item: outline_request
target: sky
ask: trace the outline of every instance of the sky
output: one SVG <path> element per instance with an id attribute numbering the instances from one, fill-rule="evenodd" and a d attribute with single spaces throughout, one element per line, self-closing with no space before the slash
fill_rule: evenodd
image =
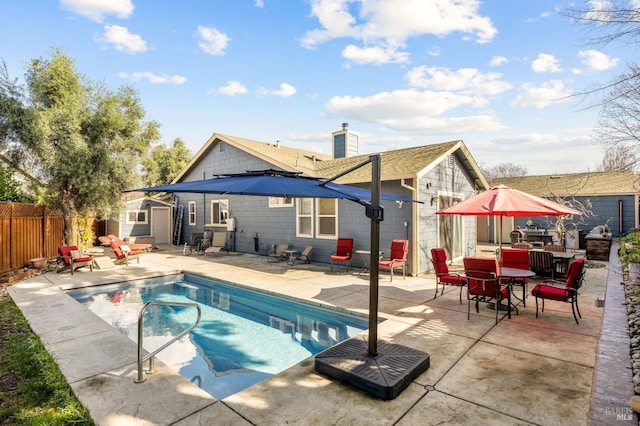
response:
<path id="1" fill-rule="evenodd" d="M 194 155 L 214 133 L 227 134 L 331 155 L 331 132 L 340 130 L 343 122 L 360 137 L 360 155 L 462 139 L 474 158 L 483 168 L 509 162 L 526 168 L 529 175 L 596 171 L 604 152 L 594 139 L 594 129 L 599 123 L 599 112 L 577 95 L 622 73 L 634 53 L 631 47 L 614 44 L 599 47 L 588 42 L 593 33 L 558 13 L 568 7 L 593 8 L 608 0 L 577 1 L 523 0 L 180 0 L 0 0 L 0 57 L 6 64 L 11 78 L 23 81 L 28 61 L 51 56 L 54 48 L 60 48 L 75 61 L 76 69 L 93 81 L 104 82 L 112 91 L 127 85 L 136 88 L 148 118 L 161 124 L 162 143 L 167 146 L 180 137 Z"/>

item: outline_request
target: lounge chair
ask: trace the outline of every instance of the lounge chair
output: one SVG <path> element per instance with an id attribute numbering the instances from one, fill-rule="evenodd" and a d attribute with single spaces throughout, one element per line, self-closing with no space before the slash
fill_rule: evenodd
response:
<path id="1" fill-rule="evenodd" d="M 131 250 L 138 250 L 144 253 L 150 253 L 153 247 L 153 244 L 145 243 L 130 243 L 125 241 L 114 235 L 110 234 L 111 235 L 97 237 L 102 246 L 110 246 L 111 241 L 116 241 L 120 245 L 128 245 Z"/>
<path id="2" fill-rule="evenodd" d="M 288 251 L 288 244 L 286 243 L 281 243 L 276 246 L 276 247 L 274 251 L 269 253 L 267 257 L 268 262 L 277 261 L 288 260 L 289 256 L 286 252 L 287 249 Z"/>
<path id="3" fill-rule="evenodd" d="M 205 254 L 213 254 L 218 253 L 224 250 L 228 250 L 226 246 L 226 232 L 214 232 L 213 235 L 210 246 L 205 249 Z"/>
<path id="4" fill-rule="evenodd" d="M 309 258 L 311 251 L 312 253 L 313 247 L 311 246 L 306 246 L 304 250 L 294 259 L 297 261 L 301 261 L 305 262 L 309 264 L 311 263 L 310 256 Z M 292 264 L 294 263 L 293 261 Z"/>
<path id="5" fill-rule="evenodd" d="M 133 250 L 126 244 L 121 244 L 117 241 L 111 241 L 110 246 L 113 254 L 115 258 L 114 260 L 114 264 L 124 264 L 128 266 L 130 260 L 137 259 L 137 262 L 140 263 L 141 250 Z"/>
<path id="6" fill-rule="evenodd" d="M 77 246 L 62 246 L 57 248 L 59 255 L 58 260 L 59 266 L 57 270 L 58 273 L 68 270 L 70 270 L 73 276 L 75 270 L 85 266 L 89 266 L 90 270 L 93 271 L 93 264 L 94 260 L 92 256 L 83 254 L 80 251 Z"/>

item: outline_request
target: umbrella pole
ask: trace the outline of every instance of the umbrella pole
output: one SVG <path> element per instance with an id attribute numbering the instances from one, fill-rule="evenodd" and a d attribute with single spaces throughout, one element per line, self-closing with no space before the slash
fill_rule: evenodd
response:
<path id="1" fill-rule="evenodd" d="M 370 356 L 377 356 L 377 335 L 379 287 L 379 258 L 380 236 L 380 222 L 373 217 L 371 219 L 370 244 L 370 258 L 369 262 L 370 268 L 370 284 L 369 307 L 369 329 L 368 352 Z M 372 198 L 371 203 L 375 206 L 380 206 L 381 201 L 380 196 L 381 191 L 380 160 L 380 156 L 371 156 L 372 172 L 371 194 Z"/>

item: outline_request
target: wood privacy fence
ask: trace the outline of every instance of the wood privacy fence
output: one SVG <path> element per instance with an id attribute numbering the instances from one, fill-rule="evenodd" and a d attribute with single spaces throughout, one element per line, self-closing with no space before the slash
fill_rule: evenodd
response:
<path id="1" fill-rule="evenodd" d="M 44 257 L 51 259 L 56 258 L 58 254 L 57 250 L 64 240 L 64 224 L 62 215 L 58 212 L 49 210 L 46 205 L 4 202 L 0 202 L 0 274 L 30 265 L 30 259 Z"/>

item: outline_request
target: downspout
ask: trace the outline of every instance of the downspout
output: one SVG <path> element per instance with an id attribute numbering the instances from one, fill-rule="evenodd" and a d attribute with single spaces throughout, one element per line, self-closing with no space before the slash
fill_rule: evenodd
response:
<path id="1" fill-rule="evenodd" d="M 411 271 L 408 272 L 412 276 L 417 276 L 417 271 L 419 271 L 418 258 L 418 248 L 419 244 L 418 237 L 418 230 L 419 226 L 418 219 L 419 216 L 418 211 L 418 203 L 410 203 L 412 208 L 411 217 L 411 238 L 413 242 L 409 255 L 411 260 Z M 416 188 L 406 184 L 405 178 L 401 178 L 401 187 L 410 190 L 412 193 L 411 199 L 418 200 Z M 415 176 L 414 181 L 417 181 L 417 176 Z"/>

